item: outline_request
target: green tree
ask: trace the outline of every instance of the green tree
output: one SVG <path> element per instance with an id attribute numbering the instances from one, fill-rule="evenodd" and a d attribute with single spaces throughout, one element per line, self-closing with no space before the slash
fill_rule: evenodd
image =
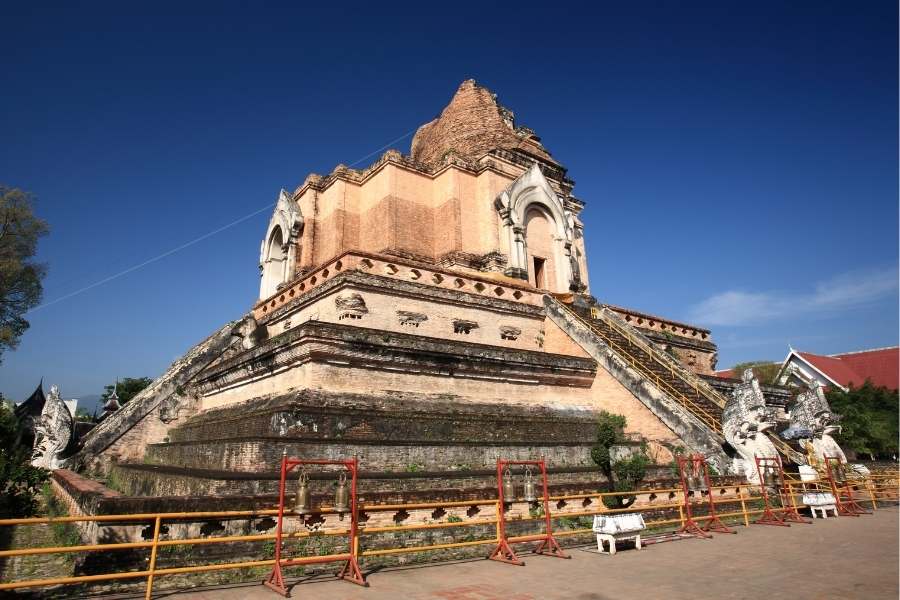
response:
<path id="1" fill-rule="evenodd" d="M 897 391 L 875 386 L 868 381 L 858 388 L 851 386 L 847 392 L 837 389 L 831 389 L 825 393 L 833 412 L 842 416 L 840 423 L 842 430 L 835 438 L 845 449 L 864 455 L 873 460 L 877 458 L 889 458 L 898 452 L 898 444 L 900 412 L 900 398 Z"/>
<path id="2" fill-rule="evenodd" d="M 30 465 L 30 449 L 14 445 L 17 435 L 18 424 L 13 411 L 5 401 L 0 403 L 0 518 L 12 518 L 32 516 L 36 513 L 42 484 L 49 479 L 49 471 Z"/>
<path id="3" fill-rule="evenodd" d="M 104 393 L 102 395 L 102 400 L 105 401 L 111 396 L 115 388 L 120 404 L 124 405 L 140 392 L 152 383 L 152 379 L 145 377 L 134 378 L 126 377 L 120 381 L 115 385 L 106 385 Z"/>
<path id="4" fill-rule="evenodd" d="M 736 378 L 740 378 L 745 370 L 749 368 L 752 369 L 755 376 L 760 383 L 765 384 L 772 384 L 781 367 L 781 363 L 774 363 L 767 361 L 751 361 L 736 364 L 732 369 L 732 377 Z"/>
<path id="5" fill-rule="evenodd" d="M 621 492 L 635 490 L 646 475 L 646 471 L 651 462 L 646 453 L 646 449 L 643 444 L 639 451 L 626 458 L 614 459 L 612 448 L 627 441 L 623 432 L 627 422 L 624 416 L 601 411 L 598 417 L 597 432 L 597 444 L 591 448 L 591 458 L 600 468 L 607 480 L 607 491 Z M 636 496 L 612 496 L 602 499 L 608 508 L 628 508 L 635 500 Z"/>
<path id="6" fill-rule="evenodd" d="M 30 325 L 23 316 L 40 302 L 42 295 L 42 280 L 46 271 L 45 265 L 33 261 L 38 241 L 48 230 L 47 224 L 35 216 L 32 209 L 33 199 L 30 194 L 21 190 L 0 185 L 0 359 L 4 351 L 16 348 L 21 337 Z"/>

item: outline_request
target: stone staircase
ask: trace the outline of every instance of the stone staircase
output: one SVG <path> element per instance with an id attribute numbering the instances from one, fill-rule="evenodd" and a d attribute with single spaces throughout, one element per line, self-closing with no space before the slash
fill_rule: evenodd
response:
<path id="1" fill-rule="evenodd" d="M 578 309 L 557 300 L 558 304 L 586 326 L 623 360 L 650 381 L 659 389 L 685 408 L 715 434 L 722 435 L 722 413 L 727 399 L 697 376 L 683 367 L 672 358 L 654 347 L 652 343 L 606 308 Z"/>

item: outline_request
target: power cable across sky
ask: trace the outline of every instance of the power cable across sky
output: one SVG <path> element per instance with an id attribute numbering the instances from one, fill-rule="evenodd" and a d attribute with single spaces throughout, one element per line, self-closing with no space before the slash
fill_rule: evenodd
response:
<path id="1" fill-rule="evenodd" d="M 272 209 L 276 203 L 269 203 L 229 223 L 212 230 L 182 244 L 144 261 L 140 262 L 114 274 L 103 278 L 90 284 L 37 306 L 28 311 L 28 314 L 56 304 L 113 281 L 159 261 L 231 228 L 259 214 Z M 412 135 L 417 130 L 413 129 L 394 139 L 377 149 L 349 164 L 348 167 L 354 167 L 373 156 L 391 147 L 398 142 Z"/>

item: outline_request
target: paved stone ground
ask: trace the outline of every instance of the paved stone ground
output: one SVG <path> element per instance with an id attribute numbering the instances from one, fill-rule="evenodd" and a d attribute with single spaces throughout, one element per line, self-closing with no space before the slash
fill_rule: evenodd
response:
<path id="1" fill-rule="evenodd" d="M 785 528 L 761 526 L 737 527 L 738 535 L 717 534 L 713 540 L 685 540 L 648 546 L 640 552 L 626 548 L 613 557 L 589 552 L 587 548 L 569 550 L 573 560 L 527 555 L 525 568 L 483 560 L 386 570 L 368 575 L 370 589 L 331 579 L 293 580 L 292 598 L 310 600 L 616 600 L 631 598 L 678 600 L 702 598 L 764 600 L 784 597 L 792 600 L 823 599 L 898 599 L 898 509 L 886 508 L 858 518 L 845 517 Z M 155 595 L 173 600 L 229 600 L 274 599 L 280 597 L 260 585 L 240 585 L 183 593 Z"/>

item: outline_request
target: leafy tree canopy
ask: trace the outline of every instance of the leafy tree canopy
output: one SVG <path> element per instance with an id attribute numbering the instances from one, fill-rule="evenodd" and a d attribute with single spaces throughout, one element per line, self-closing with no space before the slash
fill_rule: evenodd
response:
<path id="1" fill-rule="evenodd" d="M 125 404 L 140 392 L 152 383 L 152 379 L 145 377 L 134 378 L 126 377 L 118 382 L 117 386 L 113 385 L 109 385 L 105 386 L 105 390 L 101 397 L 104 402 L 111 396 L 114 389 L 116 390 L 120 404 Z"/>
<path id="2" fill-rule="evenodd" d="M 0 518 L 13 518 L 31 516 L 37 512 L 39 496 L 42 484 L 49 479 L 49 471 L 30 465 L 30 449 L 15 445 L 18 423 L 12 410 L 5 401 L 0 403 Z"/>
<path id="3" fill-rule="evenodd" d="M 30 325 L 24 317 L 25 313 L 40 302 L 42 295 L 42 280 L 46 271 L 45 265 L 33 261 L 39 238 L 48 232 L 47 224 L 32 213 L 33 198 L 30 194 L 21 190 L 0 185 L 0 358 L 4 351 L 16 348 L 21 337 Z"/>
<path id="4" fill-rule="evenodd" d="M 833 412 L 842 416 L 840 423 L 843 431 L 835 437 L 843 448 L 868 457 L 873 460 L 877 458 L 889 458 L 898 453 L 898 439 L 900 432 L 898 425 L 900 418 L 900 398 L 897 391 L 875 386 L 868 381 L 860 387 L 851 387 L 846 393 L 839 389 L 831 389 L 825 393 Z"/>
<path id="5" fill-rule="evenodd" d="M 733 377 L 740 378 L 745 370 L 749 368 L 753 370 L 753 372 L 758 381 L 763 384 L 772 384 L 781 367 L 781 363 L 774 363 L 767 361 L 749 361 L 736 364 L 732 369 Z"/>
<path id="6" fill-rule="evenodd" d="M 627 422 L 624 416 L 601 411 L 597 426 L 597 444 L 591 448 L 591 458 L 601 469 L 608 481 L 608 491 L 628 491 L 636 489 L 645 476 L 647 468 L 651 462 L 643 445 L 638 451 L 625 458 L 612 459 L 612 447 L 627 442 L 624 431 Z M 635 496 L 612 496 L 603 498 L 604 504 L 610 508 L 628 508 L 635 500 Z"/>

